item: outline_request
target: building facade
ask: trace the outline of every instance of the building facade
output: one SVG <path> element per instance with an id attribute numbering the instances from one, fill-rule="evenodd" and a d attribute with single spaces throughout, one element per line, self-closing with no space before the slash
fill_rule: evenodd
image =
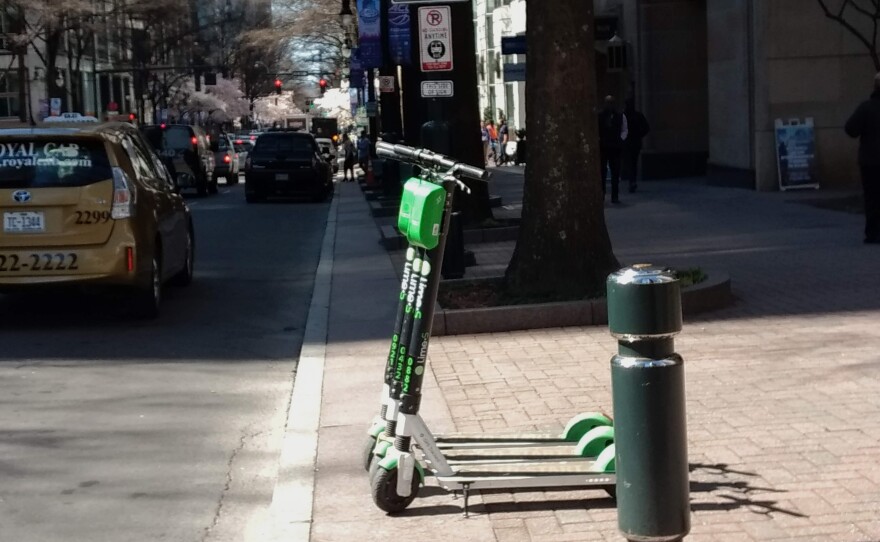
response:
<path id="1" fill-rule="evenodd" d="M 661 178 L 707 175 L 713 181 L 765 191 L 779 189 L 775 122 L 812 119 L 815 144 L 815 175 L 821 187 L 846 188 L 857 186 L 856 142 L 846 136 L 842 127 L 851 112 L 870 92 L 875 69 L 864 45 L 841 25 L 826 18 L 817 0 L 595 0 L 597 65 L 596 72 L 599 95 L 612 94 L 621 102 L 631 97 L 648 118 L 652 129 L 646 140 L 642 166 L 646 177 Z M 524 122 L 524 83 L 506 83 L 496 64 L 502 35 L 515 35 L 525 30 L 525 12 L 514 7 L 519 1 L 475 0 L 475 24 L 479 53 L 486 75 L 480 78 L 481 107 L 502 108 L 517 125 Z M 608 34 L 616 34 L 627 50 L 627 63 L 622 71 L 609 64 Z M 857 13 L 849 12 L 856 27 L 861 28 Z"/>

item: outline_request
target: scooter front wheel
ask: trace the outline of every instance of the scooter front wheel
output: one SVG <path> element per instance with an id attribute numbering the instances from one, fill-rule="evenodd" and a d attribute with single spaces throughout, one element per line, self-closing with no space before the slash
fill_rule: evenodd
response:
<path id="1" fill-rule="evenodd" d="M 419 490 L 420 478 L 418 471 L 413 468 L 412 477 L 411 491 L 409 496 L 403 497 L 397 494 L 397 482 L 400 469 L 396 468 L 389 470 L 380 467 L 371 478 L 371 492 L 374 502 L 378 508 L 389 514 L 393 514 L 401 512 L 407 508 L 416 498 Z"/>
<path id="2" fill-rule="evenodd" d="M 365 470 L 369 472 L 371 463 L 374 456 L 374 452 L 377 440 L 374 436 L 368 435 L 363 447 L 362 452 L 362 457 L 363 463 Z"/>

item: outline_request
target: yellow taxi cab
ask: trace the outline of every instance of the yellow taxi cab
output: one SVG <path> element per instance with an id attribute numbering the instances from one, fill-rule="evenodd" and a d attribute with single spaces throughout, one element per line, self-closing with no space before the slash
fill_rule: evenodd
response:
<path id="1" fill-rule="evenodd" d="M 124 123 L 108 123 L 0 129 L 0 292 L 14 292 L 61 286 L 107 286 L 121 289 L 125 294 L 125 305 L 132 307 L 138 316 L 158 317 L 165 282 L 187 285 L 193 280 L 194 230 L 190 211 L 164 166 L 134 126 Z"/>

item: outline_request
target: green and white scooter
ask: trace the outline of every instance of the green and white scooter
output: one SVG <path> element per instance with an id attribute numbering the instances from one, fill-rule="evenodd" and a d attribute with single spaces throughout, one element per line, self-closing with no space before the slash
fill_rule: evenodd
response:
<path id="1" fill-rule="evenodd" d="M 370 470 L 371 491 L 376 506 L 389 513 L 400 512 L 411 504 L 427 474 L 435 476 L 442 488 L 464 494 L 464 511 L 467 515 L 469 491 L 484 489 L 525 489 L 575 487 L 594 487 L 612 491 L 615 484 L 613 430 L 611 419 L 600 413 L 583 414 L 571 420 L 562 434 L 538 434 L 495 436 L 457 435 L 434 436 L 419 415 L 421 392 L 447 234 L 455 189 L 467 187 L 459 180 L 460 176 L 484 180 L 486 172 L 423 149 L 379 143 L 376 150 L 380 156 L 417 165 L 422 168 L 421 178 L 412 178 L 405 184 L 398 226 L 409 242 L 394 333 L 385 372 L 381 419 L 372 425 L 364 451 L 364 466 Z"/>

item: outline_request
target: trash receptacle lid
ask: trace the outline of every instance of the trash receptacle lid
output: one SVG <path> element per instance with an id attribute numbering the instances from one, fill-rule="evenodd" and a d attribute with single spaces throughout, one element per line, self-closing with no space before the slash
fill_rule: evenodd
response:
<path id="1" fill-rule="evenodd" d="M 611 274 L 610 280 L 618 284 L 624 285 L 629 284 L 660 284 L 673 282 L 677 280 L 672 270 L 650 264 L 636 264 Z"/>

